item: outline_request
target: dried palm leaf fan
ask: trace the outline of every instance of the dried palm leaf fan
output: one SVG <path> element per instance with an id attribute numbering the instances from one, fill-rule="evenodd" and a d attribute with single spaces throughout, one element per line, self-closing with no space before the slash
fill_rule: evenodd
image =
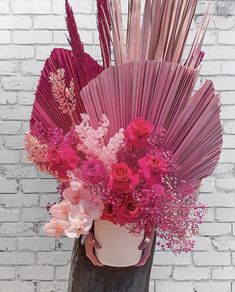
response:
<path id="1" fill-rule="evenodd" d="M 68 132 L 72 125 L 80 122 L 80 113 L 85 112 L 85 108 L 80 96 L 80 91 L 87 83 L 98 75 L 103 69 L 97 62 L 84 51 L 84 47 L 79 36 L 72 10 L 67 0 L 66 1 L 66 11 L 67 15 L 66 19 L 69 36 L 68 40 L 71 46 L 72 50 L 60 49 L 54 49 L 46 62 L 39 81 L 38 87 L 35 94 L 35 98 L 30 125 L 30 132 L 42 142 L 47 143 L 48 129 L 60 128 L 65 132 Z M 52 79 L 64 85 L 58 90 L 53 90 L 52 85 Z"/>
<path id="2" fill-rule="evenodd" d="M 184 64 L 180 64 L 187 37 L 198 0 L 181 0 L 177 1 L 167 0 L 146 0 L 143 18 L 141 26 L 141 0 L 129 0 L 129 5 L 126 43 L 124 39 L 124 30 L 122 24 L 121 4 L 119 0 L 109 1 L 109 8 L 111 23 L 111 33 L 108 29 L 108 23 L 105 19 L 105 13 L 101 25 L 104 36 L 101 43 L 103 57 L 109 45 L 106 39 L 112 38 L 115 65 L 108 68 L 86 85 L 80 93 L 87 113 L 90 115 L 93 126 L 97 126 L 102 113 L 106 113 L 110 121 L 110 135 L 114 134 L 120 127 L 126 127 L 130 121 L 137 117 L 141 117 L 151 122 L 158 127 L 164 127 L 167 131 L 163 145 L 166 150 L 172 151 L 181 168 L 180 179 L 199 185 L 201 180 L 212 173 L 218 161 L 222 145 L 222 130 L 220 122 L 220 105 L 219 98 L 214 89 L 212 82 L 207 80 L 197 92 L 193 93 L 194 88 L 204 54 L 201 50 L 203 40 L 209 20 L 208 10 L 202 19 L 188 57 Z"/>

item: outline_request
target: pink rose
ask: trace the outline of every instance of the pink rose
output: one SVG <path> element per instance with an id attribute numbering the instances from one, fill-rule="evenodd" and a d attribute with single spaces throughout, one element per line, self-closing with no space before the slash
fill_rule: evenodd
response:
<path id="1" fill-rule="evenodd" d="M 69 226 L 70 225 L 69 222 L 63 220 L 59 220 L 54 218 L 52 218 L 49 223 L 45 224 L 44 228 L 45 234 L 46 232 L 48 236 L 55 237 L 57 239 L 59 239 L 61 236 Z"/>
<path id="2" fill-rule="evenodd" d="M 145 147 L 147 144 L 147 139 L 153 131 L 154 127 L 151 123 L 141 118 L 136 118 L 138 119 L 133 120 L 127 127 L 124 133 L 126 139 L 126 143 L 128 146 L 132 146 L 136 148 L 138 148 Z"/>
<path id="3" fill-rule="evenodd" d="M 168 164 L 166 160 L 159 154 L 157 154 L 153 156 L 147 155 L 141 159 L 140 159 L 138 164 L 139 164 L 140 169 L 139 170 L 140 177 L 143 177 L 148 183 L 153 184 L 157 184 L 161 183 L 161 180 L 162 174 L 166 174 L 168 170 Z"/>
<path id="4" fill-rule="evenodd" d="M 127 193 L 132 191 L 139 181 L 138 175 L 134 175 L 132 171 L 128 166 L 126 163 L 120 163 L 118 164 L 114 164 L 112 168 L 112 172 L 110 176 L 110 179 L 108 184 L 108 188 L 109 188 L 115 192 L 123 193 Z"/>

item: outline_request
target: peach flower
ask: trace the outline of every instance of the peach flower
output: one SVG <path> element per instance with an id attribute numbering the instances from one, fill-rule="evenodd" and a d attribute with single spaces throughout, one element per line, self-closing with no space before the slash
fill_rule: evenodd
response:
<path id="1" fill-rule="evenodd" d="M 89 191 L 86 189 L 82 187 L 78 189 L 75 191 L 70 187 L 66 189 L 65 189 L 62 195 L 64 199 L 68 201 L 73 204 L 78 204 L 82 198 L 90 199 L 89 198 L 91 197 Z"/>
<path id="2" fill-rule="evenodd" d="M 61 220 L 68 218 L 68 216 L 71 210 L 71 203 L 66 201 L 63 201 L 59 204 L 55 204 L 51 206 L 50 211 L 50 212 L 52 216 Z"/>
<path id="3" fill-rule="evenodd" d="M 54 218 L 52 218 L 49 223 L 45 224 L 44 229 L 45 233 L 46 233 L 51 237 L 56 237 L 54 238 L 59 239 L 61 236 L 69 226 L 69 222 L 63 220 L 59 220 Z"/>

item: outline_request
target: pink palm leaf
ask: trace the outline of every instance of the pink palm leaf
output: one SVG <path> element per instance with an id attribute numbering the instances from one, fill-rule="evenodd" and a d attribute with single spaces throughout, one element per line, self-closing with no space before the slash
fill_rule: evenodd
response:
<path id="1" fill-rule="evenodd" d="M 127 126 L 130 121 L 137 117 L 141 117 L 151 122 L 157 127 L 164 127 L 167 131 L 166 137 L 163 144 L 165 150 L 169 150 L 173 152 L 175 158 L 181 167 L 180 179 L 196 183 L 206 176 L 211 174 L 218 160 L 222 143 L 222 131 L 219 114 L 220 110 L 220 106 L 218 97 L 211 82 L 207 80 L 202 87 L 193 95 L 193 91 L 198 74 L 197 70 L 178 64 L 161 61 L 140 61 L 111 67 L 103 72 L 93 80 L 80 92 L 87 112 L 90 115 L 93 126 L 97 126 L 100 117 L 103 113 L 107 114 L 110 121 L 110 131 L 109 135 L 113 135 L 119 128 Z"/>

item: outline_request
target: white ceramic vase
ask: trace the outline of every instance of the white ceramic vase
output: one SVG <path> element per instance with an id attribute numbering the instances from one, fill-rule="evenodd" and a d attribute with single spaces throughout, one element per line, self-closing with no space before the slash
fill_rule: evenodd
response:
<path id="1" fill-rule="evenodd" d="M 98 220 L 94 222 L 94 233 L 95 237 L 100 244 L 102 249 L 96 249 L 96 255 L 100 262 L 105 265 L 116 267 L 123 267 L 132 266 L 138 263 L 141 259 L 142 253 L 138 248 L 144 238 L 144 232 L 137 236 L 130 233 L 125 226 L 116 225 L 109 221 L 105 220 Z"/>

